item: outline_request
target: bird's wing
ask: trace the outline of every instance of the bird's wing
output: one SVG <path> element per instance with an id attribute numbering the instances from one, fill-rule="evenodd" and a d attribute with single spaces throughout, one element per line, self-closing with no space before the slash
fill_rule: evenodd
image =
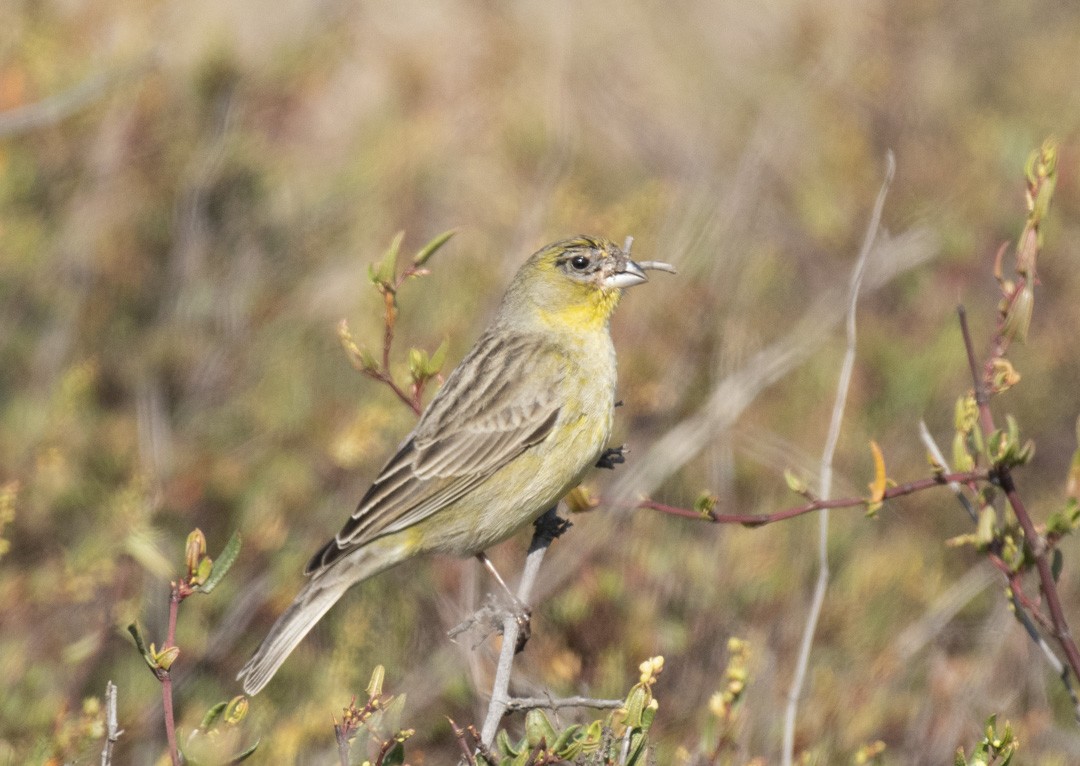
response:
<path id="1" fill-rule="evenodd" d="M 417 426 L 377 477 L 339 533 L 312 558 L 306 570 L 310 574 L 327 566 L 350 551 L 378 537 L 405 529 L 456 501 L 530 447 L 543 440 L 555 425 L 559 412 L 556 396 L 563 378 L 563 365 L 558 355 L 530 336 L 500 337 L 485 334 L 449 378 L 423 414 Z M 537 363 L 547 354 L 544 364 Z"/>

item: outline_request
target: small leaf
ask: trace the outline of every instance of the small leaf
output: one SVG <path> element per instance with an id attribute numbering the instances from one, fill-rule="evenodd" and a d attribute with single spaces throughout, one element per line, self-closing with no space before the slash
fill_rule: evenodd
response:
<path id="1" fill-rule="evenodd" d="M 1009 304 L 1002 328 L 1003 335 L 1010 340 L 1015 339 L 1025 343 L 1027 338 L 1034 307 L 1034 291 L 1031 281 L 1025 281 Z"/>
<path id="2" fill-rule="evenodd" d="M 247 696 L 243 695 L 239 695 L 230 700 L 225 710 L 224 716 L 226 724 L 231 725 L 235 725 L 241 722 L 247 715 L 249 708 L 249 700 Z"/>
<path id="3" fill-rule="evenodd" d="M 421 383 L 425 380 L 426 376 L 424 372 L 427 361 L 427 356 L 425 352 L 417 348 L 410 348 L 408 354 L 408 362 L 410 377 L 417 384 Z"/>
<path id="4" fill-rule="evenodd" d="M 976 547 L 981 550 L 984 549 L 994 541 L 996 534 L 996 527 L 997 517 L 995 509 L 992 506 L 988 505 L 982 508 L 979 514 L 979 518 L 975 538 Z"/>
<path id="5" fill-rule="evenodd" d="M 806 496 L 809 491 L 805 482 L 791 469 L 784 469 L 784 477 L 788 487 L 791 491 L 802 496 Z"/>
<path id="6" fill-rule="evenodd" d="M 712 520 L 714 511 L 718 501 L 718 497 L 707 492 L 703 492 L 695 499 L 693 509 L 700 515 L 706 519 Z"/>
<path id="7" fill-rule="evenodd" d="M 427 370 L 429 377 L 437 375 L 441 372 L 442 368 L 445 363 L 449 347 L 448 340 L 444 339 L 440 345 L 432 355 L 429 361 Z"/>
<path id="8" fill-rule="evenodd" d="M 413 259 L 413 265 L 417 267 L 423 267 L 430 258 L 457 233 L 458 229 L 451 229 L 437 236 L 430 241 L 419 250 Z"/>
<path id="9" fill-rule="evenodd" d="M 188 536 L 186 541 L 185 550 L 186 575 L 189 580 L 197 574 L 200 563 L 206 554 L 206 541 L 205 536 L 201 530 L 196 527 Z"/>
<path id="10" fill-rule="evenodd" d="M 515 746 L 510 740 L 509 735 L 505 729 L 500 729 L 497 734 L 495 743 L 497 752 L 508 759 L 518 755 L 525 746 L 523 741 L 520 746 Z"/>
<path id="11" fill-rule="evenodd" d="M 156 666 L 164 670 L 168 671 L 177 659 L 180 653 L 180 648 L 176 646 L 165 647 L 160 650 L 155 650 L 154 645 L 151 643 L 150 652 Z"/>
<path id="12" fill-rule="evenodd" d="M 221 701 L 210 708 L 204 716 L 199 726 L 200 729 L 205 730 L 211 729 L 223 715 L 229 703 L 225 701 Z"/>
<path id="13" fill-rule="evenodd" d="M 189 579 L 189 584 L 196 586 L 206 581 L 212 571 L 214 563 L 212 559 L 207 556 L 203 556 L 199 561 L 196 571 Z"/>
<path id="14" fill-rule="evenodd" d="M 889 483 L 887 476 L 883 454 L 876 441 L 871 440 L 870 445 L 874 466 L 874 477 L 868 486 L 870 494 L 866 501 L 866 515 L 873 518 L 882 506 L 885 493 Z"/>
<path id="15" fill-rule="evenodd" d="M 143 657 L 149 667 L 154 671 L 157 667 L 136 623 L 131 623 L 128 627 L 128 632 L 133 636 L 137 649 Z"/>
<path id="16" fill-rule="evenodd" d="M 967 439 L 964 433 L 957 431 L 954 436 L 952 450 L 952 460 L 954 469 L 960 472 L 968 472 L 973 470 L 975 466 L 974 460 L 967 447 Z"/>
<path id="17" fill-rule="evenodd" d="M 369 276 L 380 292 L 393 292 L 397 266 L 397 259 L 404 236 L 404 231 L 399 231 L 394 237 L 390 245 L 384 254 L 377 267 L 369 268 Z"/>
<path id="18" fill-rule="evenodd" d="M 211 571 L 203 584 L 199 586 L 198 590 L 206 595 L 212 592 L 220 583 L 238 557 L 241 547 L 241 539 L 238 531 L 232 535 L 213 566 Z"/>
<path id="19" fill-rule="evenodd" d="M 1063 556 L 1060 549 L 1055 548 L 1052 553 L 1051 570 L 1052 576 L 1055 583 L 1059 580 L 1061 572 L 1063 568 Z"/>
<path id="20" fill-rule="evenodd" d="M 405 749 L 402 741 L 397 741 L 383 757 L 379 761 L 380 766 L 403 766 L 405 757 Z"/>
<path id="21" fill-rule="evenodd" d="M 557 734 L 544 712 L 538 709 L 531 709 L 526 713 L 525 728 L 527 744 L 531 748 L 539 747 L 542 743 L 546 747 L 557 740 Z"/>
<path id="22" fill-rule="evenodd" d="M 254 754 L 259 745 L 262 740 L 256 740 L 256 742 L 230 759 L 227 763 L 230 766 L 233 764 L 238 764 L 244 761 Z"/>
<path id="23" fill-rule="evenodd" d="M 637 728 L 641 726 L 643 712 L 648 700 L 648 694 L 642 685 L 638 684 L 633 687 L 626 700 L 626 710 L 625 725 L 631 728 Z"/>
<path id="24" fill-rule="evenodd" d="M 888 482 L 883 454 L 879 446 L 875 441 L 871 440 L 870 445 L 874 466 L 874 480 L 869 484 L 870 496 L 871 502 L 880 502 L 884 497 Z"/>
<path id="25" fill-rule="evenodd" d="M 572 746 L 572 742 L 581 729 L 581 725 L 577 724 L 572 724 L 561 732 L 550 747 L 551 751 L 557 755 L 564 758 L 569 757 L 563 751 Z"/>
<path id="26" fill-rule="evenodd" d="M 380 664 L 375 666 L 368 684 L 365 691 L 368 695 L 369 699 L 381 696 L 385 677 L 385 667 Z"/>

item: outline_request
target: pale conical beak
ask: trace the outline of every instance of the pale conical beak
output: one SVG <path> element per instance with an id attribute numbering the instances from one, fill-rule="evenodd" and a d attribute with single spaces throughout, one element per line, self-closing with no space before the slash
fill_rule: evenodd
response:
<path id="1" fill-rule="evenodd" d="M 648 279 L 644 271 L 638 264 L 631 260 L 627 260 L 621 271 L 604 278 L 603 283 L 605 287 L 612 288 L 626 288 L 646 282 Z"/>

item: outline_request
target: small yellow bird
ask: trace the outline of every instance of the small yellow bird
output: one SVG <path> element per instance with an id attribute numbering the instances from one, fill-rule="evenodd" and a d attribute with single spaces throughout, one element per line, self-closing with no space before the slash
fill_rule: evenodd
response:
<path id="1" fill-rule="evenodd" d="M 339 532 L 311 560 L 305 569 L 310 579 L 238 675 L 248 695 L 262 690 L 297 644 L 349 587 L 412 557 L 430 552 L 467 556 L 479 554 L 535 520 L 571 490 L 605 450 L 612 429 L 617 364 L 608 323 L 624 288 L 645 282 L 648 268 L 675 272 L 667 263 L 632 261 L 626 251 L 608 240 L 583 236 L 550 244 L 531 256 L 513 279 L 489 328 L 448 378 Z"/>

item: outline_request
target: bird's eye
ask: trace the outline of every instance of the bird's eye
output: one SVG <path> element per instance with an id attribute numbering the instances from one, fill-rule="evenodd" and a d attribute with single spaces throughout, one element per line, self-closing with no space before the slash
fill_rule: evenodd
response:
<path id="1" fill-rule="evenodd" d="M 578 271 L 583 271 L 590 265 L 590 259 L 584 255 L 577 255 L 570 259 L 571 266 Z"/>

